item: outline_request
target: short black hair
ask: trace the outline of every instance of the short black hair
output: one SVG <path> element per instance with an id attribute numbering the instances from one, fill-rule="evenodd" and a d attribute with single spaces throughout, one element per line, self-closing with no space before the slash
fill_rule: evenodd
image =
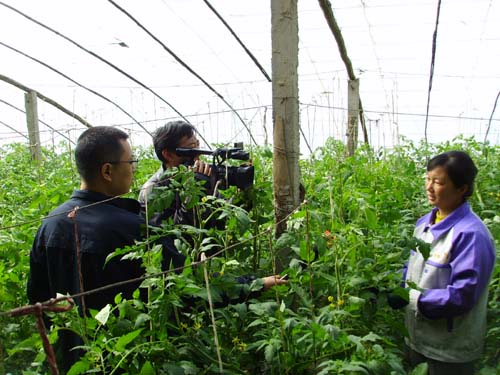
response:
<path id="1" fill-rule="evenodd" d="M 473 187 L 475 178 L 478 172 L 478 170 L 470 156 L 465 151 L 448 151 L 432 158 L 427 165 L 427 171 L 431 171 L 440 166 L 444 168 L 456 188 L 460 188 L 465 185 L 467 185 L 468 189 L 464 195 L 464 198 L 471 196 L 473 192 Z"/>
<path id="2" fill-rule="evenodd" d="M 88 129 L 79 136 L 75 150 L 75 157 L 77 169 L 82 179 L 88 182 L 94 181 L 97 177 L 99 173 L 99 169 L 104 162 L 120 160 L 124 151 L 121 141 L 129 138 L 128 134 L 117 128 L 109 126 L 96 126 Z"/>
<path id="3" fill-rule="evenodd" d="M 169 151 L 175 151 L 183 137 L 192 137 L 196 132 L 195 126 L 184 121 L 178 121 L 171 121 L 156 130 L 153 135 L 153 143 L 156 154 L 159 160 L 165 163 L 166 161 L 161 152 L 166 149 Z"/>

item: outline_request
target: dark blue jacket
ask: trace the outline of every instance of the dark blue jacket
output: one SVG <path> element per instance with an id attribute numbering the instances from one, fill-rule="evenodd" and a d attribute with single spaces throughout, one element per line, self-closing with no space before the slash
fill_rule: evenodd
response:
<path id="1" fill-rule="evenodd" d="M 76 232 L 81 254 L 81 266 L 84 290 L 87 291 L 111 284 L 140 277 L 145 275 L 140 260 L 120 260 L 120 257 L 115 257 L 105 264 L 106 257 L 116 249 L 131 245 L 137 240 L 141 240 L 141 229 L 145 220 L 139 215 L 140 205 L 136 200 L 123 198 L 110 199 L 107 195 L 85 190 L 76 190 L 70 199 L 51 212 L 38 230 L 30 254 L 30 272 L 27 287 L 27 294 L 30 303 L 43 302 L 55 297 L 57 293 L 73 295 L 81 292 L 78 272 Z M 141 281 L 137 281 L 85 296 L 85 307 L 100 310 L 108 303 L 113 303 L 115 295 L 121 292 L 125 298 L 131 298 L 133 291 L 139 287 Z M 59 346 L 63 356 L 62 368 L 66 371 L 82 353 L 69 350 L 76 345 L 81 345 L 80 339 L 72 333 L 62 331 L 59 336 Z M 184 256 L 176 250 L 171 238 L 162 239 L 164 263 L 168 264 L 172 260 L 175 267 L 184 265 Z M 76 212 L 75 221 L 67 216 L 75 207 L 81 207 Z M 81 310 L 81 302 L 78 298 L 76 302 Z"/>
<path id="2" fill-rule="evenodd" d="M 75 294 L 80 292 L 77 261 L 77 243 L 75 237 L 77 232 L 81 255 L 81 262 L 84 290 L 90 290 L 110 284 L 142 276 L 144 272 L 138 260 L 121 261 L 117 256 L 105 265 L 105 258 L 116 249 L 131 245 L 141 237 L 140 231 L 143 221 L 139 215 L 140 206 L 137 201 L 131 199 L 117 198 L 104 203 L 98 203 L 111 197 L 90 191 L 76 190 L 69 200 L 51 212 L 41 225 L 34 240 L 30 256 L 30 273 L 27 290 L 30 303 L 42 302 L 55 297 L 56 293 L 67 294 Z M 100 309 L 108 303 L 112 303 L 115 295 L 120 291 L 128 298 L 141 282 L 135 282 L 84 297 L 86 308 Z M 75 216 L 76 224 L 67 214 L 76 207 L 80 207 Z"/>

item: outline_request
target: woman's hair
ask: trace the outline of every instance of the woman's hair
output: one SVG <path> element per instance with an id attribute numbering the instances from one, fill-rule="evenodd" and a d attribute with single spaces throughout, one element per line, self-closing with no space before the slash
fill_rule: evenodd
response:
<path id="1" fill-rule="evenodd" d="M 465 185 L 467 185 L 467 190 L 464 195 L 464 198 L 471 196 L 473 192 L 474 181 L 478 171 L 473 161 L 468 154 L 462 151 L 450 151 L 443 153 L 436 156 L 429 161 L 427 165 L 427 171 L 431 171 L 437 167 L 443 167 L 453 183 L 455 187 L 460 188 Z"/>

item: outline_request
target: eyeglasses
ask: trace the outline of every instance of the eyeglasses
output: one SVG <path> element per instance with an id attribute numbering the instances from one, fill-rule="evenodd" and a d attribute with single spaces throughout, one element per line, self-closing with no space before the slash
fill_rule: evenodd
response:
<path id="1" fill-rule="evenodd" d="M 115 161 L 108 161 L 107 163 L 113 164 L 126 163 L 130 164 L 134 169 L 136 168 L 139 161 L 138 159 L 136 159 L 134 160 Z"/>

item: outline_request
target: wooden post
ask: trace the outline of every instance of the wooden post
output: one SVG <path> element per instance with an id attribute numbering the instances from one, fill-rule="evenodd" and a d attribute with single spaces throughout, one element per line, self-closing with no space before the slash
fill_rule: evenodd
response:
<path id="1" fill-rule="evenodd" d="M 37 93 L 34 91 L 29 91 L 25 93 L 25 104 L 27 123 L 30 146 L 31 155 L 33 160 L 39 163 L 42 159 L 41 154 L 41 150 L 39 130 L 38 124 L 37 101 Z"/>
<path id="2" fill-rule="evenodd" d="M 349 156 L 353 156 L 357 146 L 358 136 L 358 127 L 359 105 L 359 79 L 348 80 L 348 115 L 347 138 L 347 151 Z"/>
<path id="3" fill-rule="evenodd" d="M 358 131 L 357 120 L 354 121 L 351 112 L 351 110 L 356 112 L 360 119 L 361 125 L 363 132 L 365 143 L 369 143 L 361 100 L 359 96 L 359 83 L 355 76 L 351 61 L 348 56 L 346 46 L 339 26 L 334 16 L 332 8 L 329 0 L 318 0 L 323 11 L 328 24 L 336 40 L 341 57 L 346 67 L 349 79 L 348 88 L 348 111 L 349 109 L 348 119 L 347 140 L 348 154 L 352 156 L 357 145 Z M 356 96 L 351 96 L 354 91 L 356 92 Z M 354 103 L 357 105 L 355 110 Z M 350 128 L 350 123 L 353 126 Z M 356 124 L 354 129 L 354 123 Z"/>
<path id="4" fill-rule="evenodd" d="M 299 191 L 300 172 L 299 167 L 300 143 L 298 90 L 298 21 L 297 0 L 271 0 L 272 44 L 272 79 L 273 101 L 273 142 L 274 148 L 273 161 L 274 197 L 276 227 L 275 236 L 279 237 L 286 229 L 286 217 L 300 204 Z M 289 256 L 289 250 L 277 255 L 277 272 L 288 266 Z"/>

